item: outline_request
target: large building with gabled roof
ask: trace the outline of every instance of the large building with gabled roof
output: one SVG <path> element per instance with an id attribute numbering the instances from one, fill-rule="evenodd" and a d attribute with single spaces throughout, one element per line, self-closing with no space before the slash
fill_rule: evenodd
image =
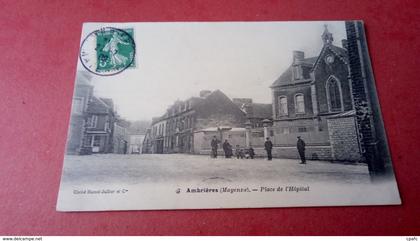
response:
<path id="1" fill-rule="evenodd" d="M 334 147 L 345 143 L 333 142 L 337 139 L 334 133 L 340 133 L 330 128 L 340 128 L 340 118 L 348 118 L 354 118 L 351 79 L 349 73 L 349 66 L 346 40 L 342 40 L 341 47 L 334 45 L 333 34 L 328 31 L 327 25 L 321 37 L 324 45 L 317 56 L 306 57 L 303 51 L 293 51 L 292 63 L 271 85 L 272 96 L 274 144 L 278 147 L 276 152 L 280 156 L 290 156 L 290 148 L 296 145 L 297 136 L 301 136 L 307 144 L 307 158 L 318 159 L 335 159 L 341 155 L 340 159 L 350 159 L 354 160 L 360 158 L 360 152 L 358 148 L 357 131 L 351 131 L 347 140 L 356 154 L 351 156 L 334 153 Z"/>

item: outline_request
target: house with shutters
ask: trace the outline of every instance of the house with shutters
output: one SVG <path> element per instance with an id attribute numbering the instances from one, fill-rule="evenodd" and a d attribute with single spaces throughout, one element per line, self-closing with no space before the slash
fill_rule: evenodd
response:
<path id="1" fill-rule="evenodd" d="M 113 140 L 114 124 L 116 120 L 115 115 L 114 109 L 114 105 L 112 99 L 106 98 L 101 98 L 92 96 L 91 100 L 88 105 L 86 113 L 86 117 L 85 134 L 83 142 L 83 145 L 85 149 L 92 153 L 113 153 Z"/>

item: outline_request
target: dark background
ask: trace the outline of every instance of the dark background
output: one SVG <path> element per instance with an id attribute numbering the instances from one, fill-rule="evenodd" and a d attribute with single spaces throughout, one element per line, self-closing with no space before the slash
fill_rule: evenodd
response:
<path id="1" fill-rule="evenodd" d="M 420 234 L 420 192 L 419 118 L 420 103 L 417 89 L 420 85 L 419 48 L 420 9 L 418 1 L 361 1 L 353 0 L 321 1 L 317 0 L 279 1 L 221 1 L 165 1 L 161 0 L 139 1 L 0 1 L 0 218 L 0 235 L 152 235 L 165 234 L 274 235 L 399 235 Z M 223 21 L 308 20 L 343 20 L 360 19 L 365 21 L 370 53 L 383 115 L 398 183 L 403 202 L 401 206 L 349 207 L 250 209 L 224 210 L 138 211 L 71 213 L 60 213 L 55 211 L 55 207 L 61 172 L 82 24 L 89 21 Z"/>

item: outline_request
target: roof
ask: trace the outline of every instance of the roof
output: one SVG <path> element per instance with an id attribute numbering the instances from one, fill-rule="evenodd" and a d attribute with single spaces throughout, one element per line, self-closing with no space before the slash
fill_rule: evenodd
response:
<path id="1" fill-rule="evenodd" d="M 290 65 L 274 82 L 271 86 L 272 87 L 278 86 L 281 85 L 289 84 L 293 83 L 292 65 Z M 312 67 L 318 58 L 319 57 L 309 57 L 311 58 L 307 58 L 303 59 L 302 64 L 307 66 Z"/>
<path id="2" fill-rule="evenodd" d="M 349 62 L 347 61 L 348 57 L 347 50 L 343 48 L 330 44 L 325 44 L 320 52 L 319 56 L 314 57 L 306 58 L 303 60 L 301 65 L 311 67 L 311 72 L 314 71 L 324 54 L 327 49 L 331 50 L 333 53 L 337 55 L 339 59 L 340 59 L 345 63 L 347 64 Z M 290 65 L 274 82 L 271 86 L 272 87 L 291 84 L 294 83 L 293 80 L 292 65 Z"/>
<path id="3" fill-rule="evenodd" d="M 87 112 L 92 113 L 104 113 L 106 114 L 110 112 L 108 111 L 113 109 L 113 107 L 108 105 L 106 102 L 113 101 L 110 99 L 105 99 L 106 101 L 103 100 L 103 99 L 93 96 L 91 100 L 88 105 Z"/>
<path id="4" fill-rule="evenodd" d="M 109 107 L 113 109 L 114 103 L 113 105 L 113 100 L 109 98 L 98 98 L 102 101 L 106 103 L 105 104 Z"/>
<path id="5" fill-rule="evenodd" d="M 252 104 L 248 104 L 252 106 L 252 116 L 248 116 L 250 117 L 267 119 L 265 118 L 272 118 L 272 104 L 253 103 Z"/>
<path id="6" fill-rule="evenodd" d="M 115 122 L 116 125 L 127 128 L 130 127 L 131 123 L 129 121 L 122 119 L 117 119 Z"/>
<path id="7" fill-rule="evenodd" d="M 92 75 L 86 71 L 78 71 L 76 74 L 76 81 L 77 85 L 91 85 L 91 83 Z"/>

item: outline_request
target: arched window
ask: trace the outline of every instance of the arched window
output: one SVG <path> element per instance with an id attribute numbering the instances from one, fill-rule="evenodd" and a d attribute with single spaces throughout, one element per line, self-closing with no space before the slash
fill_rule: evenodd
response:
<path id="1" fill-rule="evenodd" d="M 305 110 L 304 95 L 300 93 L 295 95 L 295 112 L 298 114 L 305 113 Z"/>
<path id="2" fill-rule="evenodd" d="M 282 116 L 288 115 L 288 111 L 287 98 L 286 96 L 280 96 L 279 99 L 279 115 Z"/>
<path id="3" fill-rule="evenodd" d="M 327 97 L 329 109 L 329 111 L 335 112 L 334 111 L 343 111 L 342 96 L 340 83 L 336 78 L 332 77 L 328 79 L 326 88 L 327 90 Z"/>

